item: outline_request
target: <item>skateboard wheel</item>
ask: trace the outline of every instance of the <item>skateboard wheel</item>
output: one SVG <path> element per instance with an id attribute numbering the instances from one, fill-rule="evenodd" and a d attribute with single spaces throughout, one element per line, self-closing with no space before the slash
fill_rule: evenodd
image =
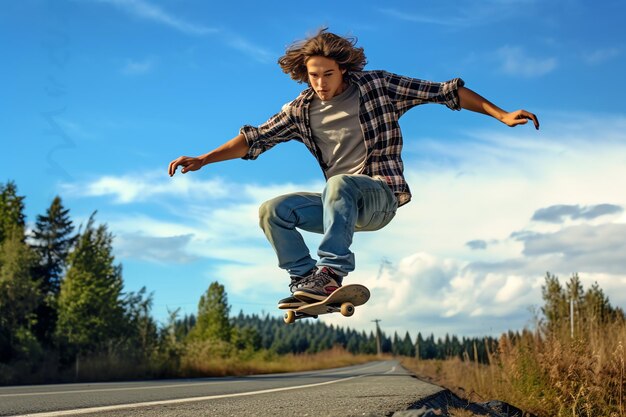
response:
<path id="1" fill-rule="evenodd" d="M 292 310 L 288 310 L 284 315 L 284 321 L 286 324 L 290 324 L 295 322 L 295 312 Z"/>
<path id="2" fill-rule="evenodd" d="M 355 310 L 355 308 L 353 304 L 348 302 L 341 304 L 341 314 L 344 316 L 348 317 L 353 315 Z"/>

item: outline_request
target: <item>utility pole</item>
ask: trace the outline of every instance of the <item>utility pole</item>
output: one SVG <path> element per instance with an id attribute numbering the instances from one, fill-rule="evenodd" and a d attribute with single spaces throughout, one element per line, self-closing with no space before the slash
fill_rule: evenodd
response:
<path id="1" fill-rule="evenodd" d="M 381 342 L 381 334 L 379 325 L 380 319 L 376 319 L 371 321 L 376 323 L 376 337 L 377 349 L 377 353 L 378 357 L 382 357 Z"/>

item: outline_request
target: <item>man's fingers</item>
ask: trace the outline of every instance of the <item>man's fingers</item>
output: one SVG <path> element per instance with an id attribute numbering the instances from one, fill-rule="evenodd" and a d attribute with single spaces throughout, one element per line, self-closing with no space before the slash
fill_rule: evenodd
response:
<path id="1" fill-rule="evenodd" d="M 178 166 L 179 165 L 178 160 L 175 160 L 170 163 L 168 173 L 169 171 L 169 175 L 172 176 L 174 175 Z"/>
<path id="2" fill-rule="evenodd" d="M 519 110 L 513 113 L 512 112 L 513 118 L 510 125 L 513 127 L 522 124 L 526 124 L 530 119 L 534 125 L 537 130 L 539 129 L 539 123 L 538 118 L 534 114 L 529 112 L 525 110 Z"/>
<path id="3" fill-rule="evenodd" d="M 193 157 L 181 156 L 170 163 L 168 172 L 170 176 L 174 175 L 178 167 L 181 166 L 182 168 L 180 172 L 184 174 L 190 171 L 196 171 L 202 167 L 201 159 Z"/>
<path id="4" fill-rule="evenodd" d="M 535 114 L 527 112 L 525 112 L 527 115 L 528 119 L 532 120 L 535 127 L 538 131 L 540 125 L 538 119 Z"/>
<path id="5" fill-rule="evenodd" d="M 170 176 L 173 176 L 175 173 L 179 165 L 183 165 L 183 163 L 184 157 L 179 157 L 170 163 L 168 172 Z"/>
<path id="6" fill-rule="evenodd" d="M 525 119 L 531 120 L 538 131 L 539 128 L 539 123 L 538 118 L 534 114 L 529 112 L 525 110 L 520 110 L 518 116 L 517 114 L 517 118 L 523 117 Z"/>

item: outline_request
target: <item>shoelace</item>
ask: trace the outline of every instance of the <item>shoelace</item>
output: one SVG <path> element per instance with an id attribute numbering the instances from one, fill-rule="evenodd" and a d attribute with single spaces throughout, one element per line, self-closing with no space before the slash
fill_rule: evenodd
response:
<path id="1" fill-rule="evenodd" d="M 310 281 L 310 280 L 315 278 L 317 272 L 317 268 L 314 268 L 312 271 L 308 276 L 297 279 L 292 278 L 289 288 L 292 293 L 297 289 L 302 287 L 302 286 Z"/>
<path id="2" fill-rule="evenodd" d="M 304 280 L 299 280 L 301 281 L 292 281 L 290 285 L 289 286 L 290 291 L 293 293 L 295 290 L 301 286 Z"/>
<path id="3" fill-rule="evenodd" d="M 321 274 L 316 274 L 311 277 L 304 280 L 300 282 L 300 284 L 297 288 L 303 287 L 303 286 L 311 284 L 322 287 L 329 282 L 330 282 L 330 278 L 323 276 L 323 273 L 319 273 Z"/>
<path id="4" fill-rule="evenodd" d="M 296 281 L 292 281 L 290 285 L 289 286 L 290 290 L 292 293 L 299 288 L 300 288 L 304 285 L 310 282 L 312 278 L 306 278 Z"/>

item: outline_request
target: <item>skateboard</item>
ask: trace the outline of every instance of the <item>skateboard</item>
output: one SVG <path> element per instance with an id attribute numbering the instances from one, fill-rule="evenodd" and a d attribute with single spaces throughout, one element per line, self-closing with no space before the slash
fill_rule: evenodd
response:
<path id="1" fill-rule="evenodd" d="M 349 284 L 339 288 L 331 294 L 325 299 L 321 301 L 304 305 L 296 309 L 290 309 L 285 312 L 284 317 L 285 324 L 290 324 L 302 318 L 316 318 L 320 315 L 339 312 L 344 316 L 349 317 L 353 315 L 356 307 L 364 304 L 370 299 L 370 292 L 368 288 L 359 284 Z"/>

